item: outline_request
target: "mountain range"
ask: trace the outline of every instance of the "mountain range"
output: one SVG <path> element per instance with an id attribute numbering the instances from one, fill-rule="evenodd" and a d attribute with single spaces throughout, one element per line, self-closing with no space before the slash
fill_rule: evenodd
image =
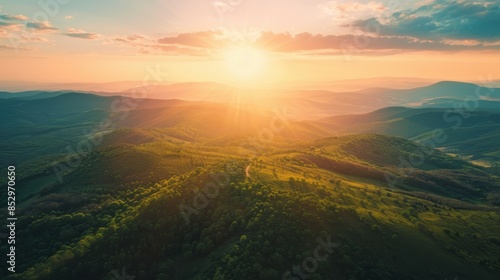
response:
<path id="1" fill-rule="evenodd" d="M 495 279 L 500 276 L 500 182 L 499 178 L 500 90 L 467 83 L 440 82 L 427 86 L 410 89 L 373 88 L 349 92 L 340 91 L 281 89 L 272 90 L 242 89 L 218 84 L 194 83 L 130 89 L 122 92 L 35 91 L 15 93 L 0 92 L 0 166 L 16 165 L 18 190 L 17 201 L 19 222 L 17 258 L 23 260 L 16 273 L 5 279 L 114 279 L 125 271 L 137 279 Z M 318 243 L 333 245 L 325 250 L 327 257 L 313 269 L 303 270 L 303 263 L 313 258 Z M 149 94 L 130 97 L 142 90 Z"/>

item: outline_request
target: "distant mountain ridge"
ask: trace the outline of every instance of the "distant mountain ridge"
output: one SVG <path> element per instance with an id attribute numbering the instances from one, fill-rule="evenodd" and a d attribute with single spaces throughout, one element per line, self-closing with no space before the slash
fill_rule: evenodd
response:
<path id="1" fill-rule="evenodd" d="M 237 106 L 243 105 L 254 108 L 260 107 L 264 110 L 269 110 L 275 104 L 295 110 L 297 118 L 313 120 L 335 115 L 359 114 L 394 106 L 437 108 L 451 108 L 455 106 L 475 106 L 479 108 L 500 109 L 500 89 L 483 87 L 469 83 L 443 81 L 431 85 L 410 89 L 370 88 L 352 92 L 339 92 L 324 90 L 257 89 L 247 89 L 228 86 L 217 83 L 184 83 L 131 88 L 122 92 L 81 92 L 104 96 L 138 96 L 142 98 L 167 100 L 172 99 L 177 99 L 189 101 L 201 101 L 231 104 Z M 1 92 L 0 99 L 22 98 L 26 100 L 47 98 L 71 92 L 67 91 L 48 92 L 40 91 L 30 91 L 28 92 L 13 93 Z"/>
<path id="2" fill-rule="evenodd" d="M 321 121 L 330 128 L 341 133 L 379 133 L 403 137 L 422 142 L 432 138 L 435 131 L 439 132 L 445 140 L 441 143 L 436 143 L 437 147 L 446 148 L 450 152 L 472 155 L 474 159 L 488 159 L 496 161 L 500 159 L 500 141 L 500 110 L 486 107 L 465 112 L 439 108 L 421 108 L 389 107 L 365 114 L 327 117 Z"/>
<path id="3" fill-rule="evenodd" d="M 234 89 L 218 84 L 193 83 L 172 85 L 169 89 L 177 89 L 176 95 L 177 99 L 133 99 L 116 96 L 102 96 L 92 93 L 70 92 L 52 92 L 34 91 L 18 93 L 0 93 L 8 98 L 0 99 L 0 123 L 9 130 L 2 134 L 3 140 L 18 136 L 19 144 L 31 142 L 29 135 L 21 136 L 18 132 L 21 127 L 36 125 L 31 132 L 33 134 L 50 132 L 62 139 L 72 136 L 75 124 L 88 129 L 106 118 L 112 118 L 116 127 L 156 127 L 169 128 L 184 125 L 198 130 L 198 134 L 207 136 L 232 132 L 251 133 L 267 127 L 275 111 L 286 110 L 291 116 L 289 125 L 280 133 L 280 137 L 303 139 L 317 139 L 323 137 L 352 133 L 378 133 L 399 136 L 418 141 L 423 141 L 429 138 L 434 130 L 442 128 L 450 139 L 437 146 L 463 154 L 472 155 L 474 159 L 482 159 L 493 160 L 500 157 L 498 141 L 500 102 L 492 100 L 469 100 L 469 104 L 477 105 L 464 117 L 456 114 L 450 114 L 448 110 L 458 104 L 463 104 L 468 96 L 475 96 L 476 90 L 491 92 L 490 97 L 497 98 L 500 90 L 481 87 L 473 84 L 453 82 L 441 82 L 422 88 L 403 90 L 375 89 L 351 93 L 334 93 L 326 91 L 279 91 L 276 96 L 249 96 L 248 102 L 214 102 L 203 100 L 182 100 L 183 95 L 193 91 L 201 99 L 210 97 L 210 91 L 214 92 L 216 100 L 224 100 L 224 96 L 235 96 Z M 392 106 L 387 104 L 414 103 L 416 99 L 427 102 L 426 105 L 409 108 L 402 105 Z M 202 86 L 209 86 L 204 93 L 196 92 Z M 211 127 L 208 123 L 219 120 L 219 125 Z M 458 129 L 452 128 L 457 122 L 461 122 Z M 113 106 L 113 102 L 118 102 L 120 106 Z M 479 138 L 483 141 L 474 141 Z"/>

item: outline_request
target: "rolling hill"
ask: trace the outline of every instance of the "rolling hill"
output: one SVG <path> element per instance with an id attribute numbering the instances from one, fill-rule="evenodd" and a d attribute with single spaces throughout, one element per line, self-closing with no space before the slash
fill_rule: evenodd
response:
<path id="1" fill-rule="evenodd" d="M 497 162 L 500 113 L 488 107 L 464 113 L 446 108 L 426 108 L 388 107 L 365 114 L 332 116 L 331 112 L 342 110 L 328 107 L 343 100 L 350 106 L 365 97 L 321 91 L 298 92 L 294 95 L 268 97 L 262 103 L 285 99 L 291 110 L 273 110 L 273 105 L 252 106 L 252 102 L 216 102 L 204 100 L 156 99 L 136 99 L 71 92 L 43 99 L 12 98 L 0 100 L 0 123 L 5 130 L 0 137 L 1 167 L 15 164 L 17 185 L 17 247 L 17 274 L 6 275 L 2 270 L 1 279 L 115 279 L 125 277 L 137 279 L 314 279 L 378 280 L 395 279 L 497 279 L 500 275 L 500 180 L 493 167 L 479 165 L 473 160 L 486 160 L 492 165 Z M 466 96 L 470 87 L 461 92 L 447 82 L 418 90 L 398 90 L 393 92 L 394 100 L 425 101 L 438 89 L 457 92 L 443 101 Z M 365 90 L 367 107 L 361 107 L 360 111 L 384 105 L 382 93 L 373 95 Z M 2 197 L 7 190 L 5 178 L 0 178 Z M 6 209 L 2 208 L 0 218 L 6 219 Z M 7 244 L 1 243 L 1 250 L 7 250 Z"/>
<path id="2" fill-rule="evenodd" d="M 425 165 L 402 168 L 396 159 L 430 151 L 425 147 L 401 138 L 379 135 L 358 135 L 319 139 L 307 142 L 277 140 L 256 152 L 237 145 L 248 136 L 226 137 L 226 145 L 173 136 L 172 130 L 152 129 L 120 129 L 105 136 L 102 146 L 84 158 L 79 166 L 64 174 L 63 182 L 41 185 L 52 177 L 51 168 L 18 181 L 29 195 L 19 199 L 20 223 L 25 229 L 19 232 L 19 238 L 27 241 L 19 246 L 19 257 L 24 260 L 17 274 L 6 279 L 52 279 L 56 277 L 114 279 L 114 271 L 126 267 L 127 274 L 142 279 L 236 279 L 274 279 L 283 277 L 292 266 L 311 256 L 319 238 L 336 244 L 325 261 L 309 276 L 313 279 L 380 279 L 396 279 L 407 277 L 418 279 L 442 279 L 449 277 L 496 279 L 500 265 L 497 257 L 500 249 L 496 235 L 500 216 L 497 207 L 500 187 L 495 179 L 476 166 L 435 151 Z M 390 172 L 402 178 L 392 187 L 384 175 Z M 371 250 L 366 252 L 363 246 L 369 246 Z"/>
<path id="3" fill-rule="evenodd" d="M 120 92 L 88 91 L 84 93 L 109 97 L 118 96 L 132 97 L 139 96 L 144 99 L 167 100 L 178 100 L 224 104 L 236 107 L 245 107 L 251 111 L 274 111 L 276 105 L 287 108 L 289 112 L 293 112 L 297 119 L 315 120 L 335 115 L 357 114 L 366 113 L 387 107 L 401 106 L 408 107 L 443 108 L 453 108 L 453 106 L 463 106 L 484 108 L 500 110 L 500 89 L 487 86 L 482 86 L 470 83 L 443 81 L 426 86 L 407 89 L 375 88 L 369 88 L 353 91 L 347 91 L 333 87 L 325 89 L 267 88 L 239 88 L 216 83 L 182 83 L 167 85 L 156 85 L 132 88 Z M 15 93 L 1 92 L 0 98 L 36 99 L 50 97 L 73 92 L 65 90 L 59 91 L 34 91 Z"/>
<path id="4" fill-rule="evenodd" d="M 472 111 L 431 108 L 417 108 L 389 107 L 366 114 L 358 115 L 336 116 L 323 119 L 322 123 L 342 133 L 379 133 L 403 137 L 443 149 L 450 153 L 460 154 L 473 160 L 486 160 L 493 164 L 498 161 L 498 154 L 499 146 L 498 141 L 500 125 L 500 111 L 479 108 Z"/>

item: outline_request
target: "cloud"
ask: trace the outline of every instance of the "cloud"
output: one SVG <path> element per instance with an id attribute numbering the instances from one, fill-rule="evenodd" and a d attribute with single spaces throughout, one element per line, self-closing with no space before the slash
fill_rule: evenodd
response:
<path id="1" fill-rule="evenodd" d="M 499 50 L 499 45 L 487 45 L 480 41 L 448 40 L 435 40 L 421 39 L 410 36 L 388 36 L 366 32 L 355 34 L 331 35 L 304 33 L 297 34 L 268 32 L 248 33 L 239 33 L 233 30 L 219 29 L 190 33 L 184 33 L 169 37 L 164 37 L 157 40 L 158 45 L 154 44 L 135 44 L 124 37 L 114 38 L 117 41 L 145 48 L 150 48 L 176 54 L 199 55 L 210 55 L 233 45 L 244 44 L 275 52 L 288 53 L 315 54 L 337 54 L 345 52 L 369 54 L 394 52 L 423 51 L 450 51 L 473 50 Z M 380 24 L 374 19 L 362 21 L 363 26 L 370 21 Z"/>
<path id="2" fill-rule="evenodd" d="M 17 49 L 13 47 L 8 45 L 0 45 L 0 50 L 14 50 Z"/>
<path id="3" fill-rule="evenodd" d="M 5 22 L 1 21 L 0 22 L 0 30 L 9 31 L 19 31 L 21 29 L 22 25 L 18 23 Z"/>
<path id="4" fill-rule="evenodd" d="M 146 36 L 140 35 L 134 34 L 136 35 L 130 35 L 116 36 L 109 38 L 105 41 L 105 44 L 117 44 L 121 46 L 126 46 L 133 47 L 139 49 L 139 53 L 144 54 L 157 54 L 178 55 L 201 56 L 205 56 L 209 55 L 211 51 L 210 48 L 195 47 L 191 46 L 190 41 L 184 41 L 184 43 L 173 42 L 173 44 L 170 44 L 170 39 L 166 40 L 162 40 L 165 38 L 156 39 L 150 38 Z M 169 43 L 159 43 L 160 40 L 165 41 L 169 41 Z M 180 36 L 184 39 L 180 39 L 181 41 L 184 40 L 185 36 Z"/>
<path id="5" fill-rule="evenodd" d="M 157 44 L 145 44 L 141 50 L 142 53 L 154 53 L 155 50 L 160 52 L 162 54 L 176 55 L 193 56 L 204 57 L 213 55 L 214 51 L 211 49 L 200 48 L 196 48 L 180 46 L 171 45 Z"/>
<path id="6" fill-rule="evenodd" d="M 374 23 L 380 25 L 380 35 L 389 36 L 409 36 L 422 39 L 433 40 L 477 40 L 483 42 L 490 42 L 500 40 L 500 6 L 497 2 L 491 1 L 481 2 L 460 0 L 458 1 L 447 1 L 434 1 L 429 4 L 421 6 L 413 10 L 406 10 L 393 13 L 389 18 L 382 20 L 373 18 L 369 19 L 359 20 L 352 22 L 352 27 L 358 29 L 363 29 L 369 24 Z"/>
<path id="7" fill-rule="evenodd" d="M 45 43 L 49 42 L 49 40 L 45 38 L 41 37 L 33 37 L 21 35 L 20 37 L 20 41 L 23 43 Z"/>
<path id="8" fill-rule="evenodd" d="M 82 39 L 93 40 L 97 39 L 101 37 L 102 36 L 96 33 L 88 32 L 82 30 L 70 28 L 69 27 L 68 32 L 62 34 L 71 37 Z"/>
<path id="9" fill-rule="evenodd" d="M 154 44 L 148 45 L 153 49 L 163 51 L 170 54 L 174 54 L 196 56 L 209 56 L 213 55 L 220 50 L 238 44 L 254 44 L 261 34 L 262 33 L 252 29 L 243 31 L 239 31 L 222 28 L 217 29 L 190 33 L 182 33 L 175 36 L 161 38 L 156 40 Z"/>
<path id="10" fill-rule="evenodd" d="M 73 19 L 73 16 L 69 15 L 65 16 L 64 15 L 64 19 Z"/>
<path id="11" fill-rule="evenodd" d="M 20 51 L 24 51 L 33 50 L 33 48 L 32 47 L 18 46 L 4 45 L 0 44 L 0 50 Z"/>
<path id="12" fill-rule="evenodd" d="M 452 40 L 424 40 L 409 36 L 385 36 L 377 34 L 371 34 L 366 32 L 362 34 L 327 35 L 307 33 L 302 33 L 293 35 L 289 33 L 260 32 L 256 38 L 249 40 L 244 36 L 237 40 L 238 36 L 222 36 L 221 34 L 229 34 L 229 31 L 212 30 L 201 32 L 180 34 L 176 36 L 158 39 L 158 43 L 166 46 L 160 49 L 170 50 L 174 47 L 179 51 L 190 49 L 203 49 L 210 50 L 209 54 L 223 49 L 229 46 L 243 42 L 248 45 L 276 52 L 286 53 L 317 54 L 351 52 L 370 54 L 392 51 L 393 53 L 397 52 L 412 51 L 450 51 L 473 50 L 498 50 L 499 46 L 494 44 L 488 45 L 482 42 L 476 41 Z"/>
<path id="13" fill-rule="evenodd" d="M 477 46 L 483 44 L 479 41 L 475 40 L 460 40 L 446 39 L 442 41 L 442 42 L 449 45 L 469 46 Z"/>
<path id="14" fill-rule="evenodd" d="M 12 26 L 16 26 L 19 24 L 14 23 L 4 22 L 0 21 L 0 27 L 3 28 L 7 28 Z"/>
<path id="15" fill-rule="evenodd" d="M 141 35 L 126 35 L 124 36 L 115 36 L 111 38 L 111 41 L 121 43 L 129 43 L 131 44 L 140 42 L 145 41 L 152 41 L 152 40 L 145 36 Z"/>
<path id="16" fill-rule="evenodd" d="M 287 34 L 277 34 L 270 32 L 266 32 L 257 40 L 256 45 L 263 48 L 279 52 L 301 52 L 305 51 L 309 52 L 329 50 L 346 51 L 360 53 L 375 51 L 385 51 L 389 50 L 408 51 L 449 51 L 472 50 L 498 50 L 499 46 L 487 46 L 481 43 L 475 44 L 467 43 L 459 44 L 455 41 L 451 42 L 441 41 L 420 40 L 412 37 L 404 36 L 373 36 L 368 34 L 358 35 L 351 34 L 339 35 L 328 35 L 305 33 L 295 35 Z"/>
<path id="17" fill-rule="evenodd" d="M 46 21 L 42 22 L 30 22 L 26 23 L 26 27 L 30 29 L 35 32 L 43 33 L 48 32 L 52 32 L 58 30 L 58 28 L 56 28 Z"/>
<path id="18" fill-rule="evenodd" d="M 5 45 L 0 49 L 5 50 L 9 49 L 26 50 L 34 50 L 33 46 L 21 46 L 21 44 L 46 43 L 50 40 L 42 37 L 34 36 L 34 33 L 45 33 L 39 31 L 41 30 L 44 31 L 47 27 L 47 25 L 43 26 L 39 26 L 40 30 L 36 29 L 36 32 L 27 32 L 27 30 L 22 28 L 26 25 L 19 23 L 12 23 L 4 22 L 0 21 L 0 38 L 7 38 L 11 41 L 9 45 Z"/>
<path id="19" fill-rule="evenodd" d="M 145 54 L 159 54 L 178 55 L 201 56 L 206 56 L 210 54 L 212 47 L 205 47 L 193 46 L 194 45 L 199 45 L 189 40 L 185 40 L 186 36 L 180 36 L 178 41 L 174 40 L 169 37 L 166 38 L 154 39 L 141 35 L 127 35 L 123 36 L 116 36 L 109 39 L 104 43 L 114 43 L 123 46 L 128 46 L 138 48 L 140 53 Z M 158 41 L 167 42 L 169 43 L 161 43 Z"/>
<path id="20" fill-rule="evenodd" d="M 158 44 L 181 45 L 202 48 L 206 48 L 210 49 L 219 47 L 222 40 L 218 40 L 216 35 L 222 35 L 222 31 L 212 30 L 207 31 L 190 33 L 183 33 L 173 37 L 166 37 L 158 39 Z"/>
<path id="21" fill-rule="evenodd" d="M 14 15 L 2 14 L 1 16 L 0 14 L 0 19 L 4 20 L 15 21 L 24 21 L 29 19 L 29 18 L 23 15 Z"/>
<path id="22" fill-rule="evenodd" d="M 371 12 L 378 13 L 382 12 L 387 9 L 384 4 L 379 2 L 371 1 L 367 3 L 363 3 L 354 1 L 345 2 L 335 1 L 329 1 L 318 5 L 326 14 L 333 15 L 349 13 L 356 12 Z"/>
<path id="23" fill-rule="evenodd" d="M 378 17 L 388 9 L 384 4 L 380 2 L 372 1 L 365 3 L 353 1 L 344 2 L 338 1 L 328 1 L 317 6 L 323 11 L 323 13 L 331 17 L 334 22 L 343 22 L 343 21 L 369 17 Z"/>
<path id="24" fill-rule="evenodd" d="M 218 49 L 237 44 L 249 44 L 253 43 L 261 36 L 261 32 L 251 29 L 252 30 L 239 31 L 222 28 L 217 28 L 219 29 L 198 32 L 190 33 L 182 33 L 172 37 L 165 37 L 157 40 L 158 44 L 177 45 L 182 45 L 197 48 Z"/>

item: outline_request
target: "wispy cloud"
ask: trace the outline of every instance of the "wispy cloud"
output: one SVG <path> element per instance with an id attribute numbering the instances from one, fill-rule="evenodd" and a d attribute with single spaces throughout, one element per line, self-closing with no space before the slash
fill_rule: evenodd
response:
<path id="1" fill-rule="evenodd" d="M 45 21 L 41 22 L 40 21 L 38 22 L 30 22 L 26 23 L 26 27 L 34 32 L 38 32 L 41 33 L 57 31 L 59 29 L 55 27 L 49 22 Z"/>
<path id="2" fill-rule="evenodd" d="M 219 49 L 237 44 L 254 44 L 261 36 L 262 32 L 254 30 L 244 31 L 239 31 L 223 28 L 217 28 L 219 29 L 188 33 L 182 33 L 175 36 L 161 38 L 156 41 L 160 44 L 171 45 L 179 45 L 198 48 L 213 49 Z"/>
<path id="3" fill-rule="evenodd" d="M 20 26 L 20 24 L 16 23 L 6 22 L 0 21 L 0 28 L 4 29 L 8 29 L 18 26 Z"/>
<path id="4" fill-rule="evenodd" d="M 20 51 L 33 50 L 33 48 L 31 47 L 20 46 L 16 46 L 16 47 L 8 45 L 4 45 L 0 44 L 0 50 L 7 50 L 12 51 L 12 50 L 16 51 Z"/>
<path id="5" fill-rule="evenodd" d="M 158 54 L 179 55 L 200 56 L 204 56 L 210 54 L 210 48 L 188 46 L 190 44 L 165 44 L 157 42 L 162 39 L 156 39 L 152 38 L 142 35 L 135 34 L 131 35 L 114 36 L 105 40 L 105 44 L 115 44 L 121 46 L 125 46 L 134 48 L 139 49 L 139 53 L 144 54 Z"/>
<path id="6" fill-rule="evenodd" d="M 346 20 L 350 20 L 358 18 L 374 17 L 378 17 L 388 9 L 384 4 L 380 2 L 372 1 L 365 3 L 354 1 L 329 1 L 324 3 L 323 3 L 318 6 L 325 14 L 331 17 L 334 22 L 341 22 Z"/>
<path id="7" fill-rule="evenodd" d="M 29 19 L 29 18 L 23 15 L 15 15 L 1 14 L 0 17 L 0 19 L 4 20 L 15 21 L 24 21 Z"/>
<path id="8" fill-rule="evenodd" d="M 111 40 L 112 41 L 120 43 L 132 43 L 130 44 L 138 43 L 146 41 L 152 41 L 152 40 L 145 36 L 141 35 L 126 35 L 122 36 L 115 36 L 110 38 Z"/>
<path id="9" fill-rule="evenodd" d="M 101 35 L 96 33 L 88 32 L 78 29 L 70 28 L 69 27 L 68 32 L 62 34 L 64 35 L 75 38 L 91 40 L 93 40 L 97 39 L 101 37 Z"/>
<path id="10" fill-rule="evenodd" d="M 218 48 L 223 44 L 222 40 L 218 40 L 219 37 L 216 35 L 222 35 L 222 32 L 218 30 L 211 30 L 207 31 L 188 33 L 183 33 L 176 36 L 162 38 L 158 39 L 158 43 L 162 44 L 175 45 L 180 45 L 192 47 L 205 48 Z"/>
<path id="11" fill-rule="evenodd" d="M 20 41 L 23 43 L 46 43 L 50 41 L 46 38 L 40 37 L 29 36 L 21 35 L 20 37 Z"/>

